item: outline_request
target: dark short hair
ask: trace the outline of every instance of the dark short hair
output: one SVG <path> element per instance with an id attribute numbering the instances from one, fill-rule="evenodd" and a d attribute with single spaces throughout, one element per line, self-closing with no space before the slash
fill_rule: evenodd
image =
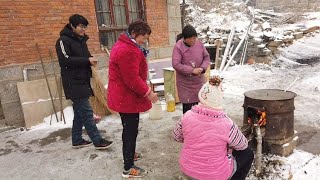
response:
<path id="1" fill-rule="evenodd" d="M 75 14 L 69 17 L 69 23 L 75 28 L 80 24 L 82 24 L 86 26 L 89 24 L 87 19 L 83 16 L 78 14 Z"/>
<path id="2" fill-rule="evenodd" d="M 186 25 L 183 29 L 182 31 L 182 35 L 184 39 L 192 37 L 197 37 L 197 33 L 194 27 L 190 25 Z"/>
<path id="3" fill-rule="evenodd" d="M 138 35 L 143 35 L 147 34 L 150 35 L 151 33 L 151 29 L 149 25 L 145 22 L 141 20 L 137 20 L 135 21 L 130 24 L 129 23 L 128 29 L 128 33 L 131 35 L 132 32 L 136 33 Z"/>
<path id="4" fill-rule="evenodd" d="M 183 37 L 182 33 L 181 33 L 177 35 L 176 38 L 176 42 L 183 38 Z"/>

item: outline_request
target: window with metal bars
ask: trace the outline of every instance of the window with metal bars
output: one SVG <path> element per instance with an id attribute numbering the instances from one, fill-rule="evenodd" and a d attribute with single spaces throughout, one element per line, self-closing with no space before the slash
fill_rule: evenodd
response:
<path id="1" fill-rule="evenodd" d="M 144 7 L 143 0 L 95 0 L 96 11 L 99 31 L 100 41 L 102 45 L 110 49 L 116 41 L 118 37 L 127 27 L 131 22 L 137 19 L 144 19 Z"/>

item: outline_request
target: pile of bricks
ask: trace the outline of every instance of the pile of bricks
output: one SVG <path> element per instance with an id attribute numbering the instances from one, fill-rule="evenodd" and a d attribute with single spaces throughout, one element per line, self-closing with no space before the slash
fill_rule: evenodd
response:
<path id="1" fill-rule="evenodd" d="M 220 47 L 223 52 L 225 48 L 233 25 L 236 30 L 232 39 L 231 49 L 235 49 L 241 40 L 245 36 L 247 27 L 245 24 L 249 24 L 249 21 L 253 21 L 253 25 L 249 32 L 245 43 L 242 44 L 233 60 L 234 60 L 233 64 L 241 62 L 241 57 L 245 55 L 244 63 L 263 63 L 270 64 L 273 58 L 277 58 L 280 54 L 280 48 L 284 48 L 290 46 L 295 40 L 299 40 L 305 36 L 314 36 L 316 33 L 320 33 L 319 26 L 309 27 L 310 28 L 298 26 L 285 29 L 281 32 L 279 29 L 273 30 L 273 28 L 289 23 L 294 23 L 293 20 L 296 15 L 289 15 L 283 16 L 283 14 L 270 11 L 256 10 L 252 11 L 252 7 L 248 6 L 243 3 L 237 3 L 229 2 L 225 3 L 221 3 L 212 11 L 207 13 L 214 13 L 218 14 L 216 21 L 226 20 L 238 16 L 240 21 L 234 21 L 232 25 L 230 22 L 224 22 L 219 26 L 210 26 L 210 24 L 218 24 L 216 23 L 212 23 L 213 20 L 204 28 L 200 30 L 198 38 L 204 43 L 206 47 L 215 48 L 217 44 L 214 44 L 218 38 L 223 42 Z M 229 24 L 231 26 L 226 28 L 225 24 Z M 202 10 L 204 15 L 206 10 Z M 211 16 L 203 16 L 207 18 Z M 222 17 L 219 20 L 218 17 Z"/>

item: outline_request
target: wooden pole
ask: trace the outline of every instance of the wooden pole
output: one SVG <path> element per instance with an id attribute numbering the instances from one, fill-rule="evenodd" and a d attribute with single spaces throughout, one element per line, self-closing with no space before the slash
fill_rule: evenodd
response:
<path id="1" fill-rule="evenodd" d="M 62 81 L 58 81 L 56 73 L 54 67 L 54 62 L 51 50 L 49 48 L 49 52 L 50 56 L 53 69 L 55 79 L 57 90 L 59 96 L 60 110 L 61 113 L 60 118 L 61 122 L 63 118 L 64 124 L 66 124 L 66 122 L 63 110 L 62 101 L 62 84 L 59 83 Z M 59 88 L 60 86 L 61 88 Z"/>
<path id="2" fill-rule="evenodd" d="M 242 54 L 240 62 L 240 65 L 243 65 L 244 63 L 244 61 L 246 57 L 247 47 L 249 39 L 249 35 L 248 35 L 246 37 L 245 43 Z M 250 32 L 255 19 L 254 8 L 251 13 L 252 13 L 252 17 L 251 22 L 248 29 L 248 34 L 249 34 Z"/>
<path id="3" fill-rule="evenodd" d="M 108 55 L 110 59 L 110 52 L 106 46 L 104 49 Z"/>
<path id="4" fill-rule="evenodd" d="M 219 59 L 220 47 L 221 43 L 221 39 L 217 39 L 216 41 L 215 39 L 216 49 L 215 64 L 215 68 L 213 69 L 217 70 L 218 68 Z"/>
<path id="5" fill-rule="evenodd" d="M 223 71 L 227 71 L 226 70 L 237 53 L 240 47 L 246 38 L 247 34 L 246 33 L 245 37 L 243 37 L 237 46 L 232 55 L 229 59 L 226 65 L 223 70 Z"/>
<path id="6" fill-rule="evenodd" d="M 181 14 L 181 25 L 183 29 L 185 25 L 184 22 L 186 14 L 185 8 L 186 10 L 185 6 L 186 8 L 186 4 L 185 0 L 182 1 Z"/>
<path id="7" fill-rule="evenodd" d="M 57 121 L 58 122 L 59 122 L 58 119 L 57 112 L 55 107 L 54 102 L 51 91 L 48 80 L 46 72 L 43 61 L 41 55 L 39 47 L 37 43 L 36 42 L 36 47 L 40 61 L 41 61 L 41 64 L 43 69 L 44 75 L 48 89 L 52 104 L 53 108 Z"/>
<path id="8" fill-rule="evenodd" d="M 299 79 L 299 77 L 297 77 L 284 91 L 285 92 Z"/>
<path id="9" fill-rule="evenodd" d="M 234 52 L 230 58 L 227 64 L 224 68 L 223 71 L 227 71 L 226 70 L 230 64 L 234 57 L 237 53 L 240 47 L 244 41 L 246 39 L 247 39 L 248 34 L 251 29 L 252 25 L 254 21 L 255 15 L 254 17 L 254 12 L 250 12 L 252 13 L 252 19 L 250 24 L 249 25 L 244 37 L 243 37 L 234 51 Z"/>
<path id="10" fill-rule="evenodd" d="M 239 64 L 242 65 L 243 65 L 244 61 L 244 60 L 246 57 L 247 47 L 249 38 L 247 35 L 245 42 L 241 56 Z"/>
<path id="11" fill-rule="evenodd" d="M 256 133 L 257 146 L 256 157 L 256 169 L 255 173 L 258 177 L 262 171 L 261 172 L 262 158 L 262 137 L 260 127 L 258 124 L 254 124 L 254 126 Z"/>
<path id="12" fill-rule="evenodd" d="M 226 62 L 227 57 L 229 52 L 230 47 L 232 43 L 235 30 L 234 26 L 231 30 L 230 34 L 229 35 L 227 44 L 225 48 L 223 57 L 220 67 L 220 69 L 218 70 L 222 71 Z"/>

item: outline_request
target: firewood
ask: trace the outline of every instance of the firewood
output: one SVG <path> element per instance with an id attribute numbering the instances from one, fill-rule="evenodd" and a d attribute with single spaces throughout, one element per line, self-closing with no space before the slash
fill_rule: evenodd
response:
<path id="1" fill-rule="evenodd" d="M 318 26 L 315 26 L 311 27 L 304 31 L 302 32 L 305 34 L 313 32 L 319 29 L 320 29 L 320 27 Z"/>
<path id="2" fill-rule="evenodd" d="M 260 127 L 258 124 L 254 124 L 256 135 L 257 144 L 256 157 L 256 169 L 255 173 L 257 177 L 262 171 L 261 169 L 262 161 L 262 137 Z"/>

